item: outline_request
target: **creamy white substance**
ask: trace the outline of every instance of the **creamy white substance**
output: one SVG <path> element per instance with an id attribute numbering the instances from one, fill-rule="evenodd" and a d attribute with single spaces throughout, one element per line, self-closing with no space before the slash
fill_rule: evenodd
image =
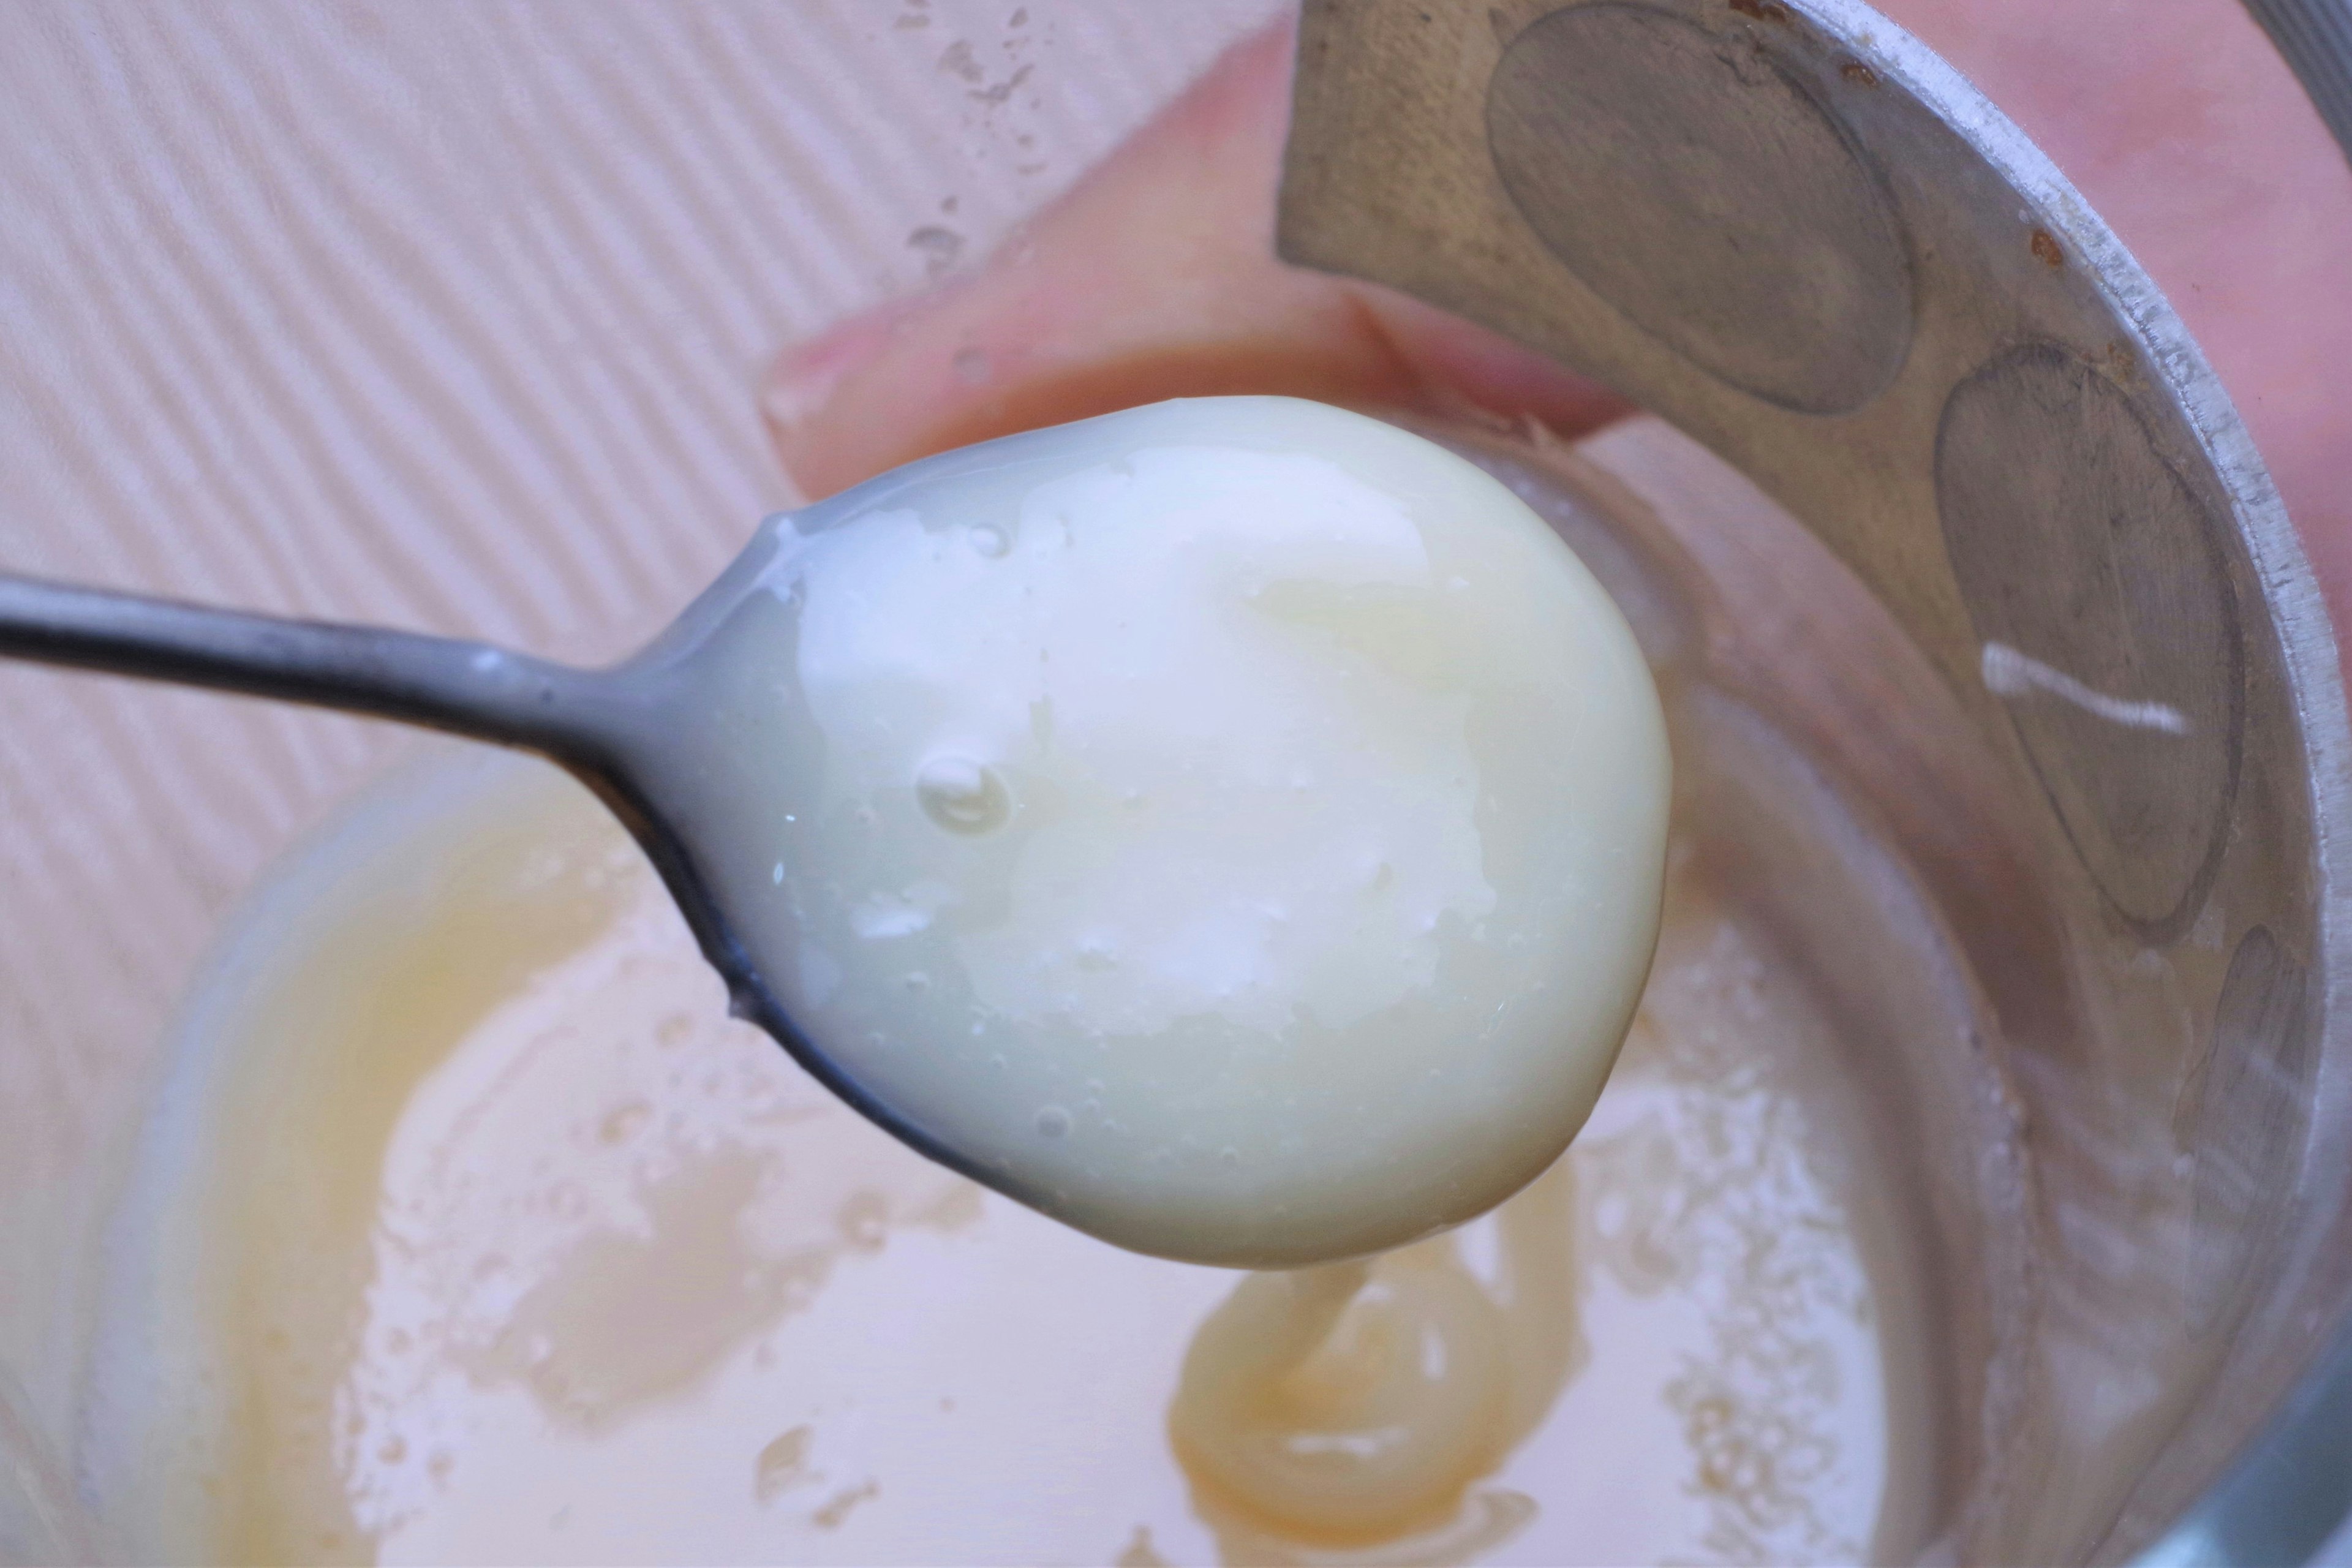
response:
<path id="1" fill-rule="evenodd" d="M 1562 542 L 1507 489 L 1449 451 L 1384 423 L 1300 400 L 1253 397 L 1173 401 L 927 459 L 782 522 L 755 582 L 674 672 L 695 757 L 724 752 L 730 772 L 672 780 L 698 834 L 734 851 L 712 875 L 764 978 L 820 1052 L 864 1090 L 992 1183 L 1078 1227 L 1139 1251 L 1270 1268 L 1371 1253 L 1475 1216 L 1542 1173 L 1586 1119 L 1632 1018 L 1657 935 L 1670 780 L 1664 725 L 1647 667 L 1616 607 Z"/>

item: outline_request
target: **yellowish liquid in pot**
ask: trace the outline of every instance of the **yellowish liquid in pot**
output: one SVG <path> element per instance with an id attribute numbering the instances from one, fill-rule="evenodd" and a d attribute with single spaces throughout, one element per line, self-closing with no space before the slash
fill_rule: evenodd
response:
<path id="1" fill-rule="evenodd" d="M 1694 876 L 1677 874 L 1653 982 L 1616 1074 L 1570 1154 L 1496 1215 L 1370 1264 L 1249 1276 L 1108 1247 L 926 1163 L 832 1100 L 761 1035 L 726 1017 L 720 991 L 636 850 L 583 793 L 535 764 L 467 757 L 390 788 L 295 862 L 261 895 L 191 1010 L 179 1068 L 128 1205 L 83 1469 L 93 1490 L 138 1509 L 117 1521 L 131 1554 L 257 1561 L 1584 1563 L 1856 1560 L 1869 1552 L 1894 1443 L 1873 1285 L 1824 1121 L 1799 1088 L 1828 1030 L 1806 998 Z"/>

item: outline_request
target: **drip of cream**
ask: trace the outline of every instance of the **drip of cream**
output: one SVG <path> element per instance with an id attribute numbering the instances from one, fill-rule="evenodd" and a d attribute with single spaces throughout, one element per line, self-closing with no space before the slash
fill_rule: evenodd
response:
<path id="1" fill-rule="evenodd" d="M 1343 1546 L 1439 1526 L 1457 1512 L 1465 1488 L 1492 1470 L 1543 1417 L 1586 1354 L 1573 1302 L 1574 1187 L 1565 1163 L 1526 1189 L 1499 1216 L 1501 1275 L 1491 1288 L 1465 1267 L 1453 1237 L 1439 1237 L 1380 1258 L 1246 1277 L 1197 1332 L 1187 1353 L 1169 1420 L 1172 1446 L 1192 1477 L 1204 1512 L 1255 1520 L 1292 1538 Z"/>

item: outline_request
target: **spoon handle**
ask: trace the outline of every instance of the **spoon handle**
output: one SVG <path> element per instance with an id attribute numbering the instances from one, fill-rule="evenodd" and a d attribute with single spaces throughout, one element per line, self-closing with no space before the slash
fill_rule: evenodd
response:
<path id="1" fill-rule="evenodd" d="M 541 752 L 576 770 L 594 766 L 604 750 L 598 713 L 606 704 L 606 684 L 594 674 L 480 644 L 405 632 L 207 608 L 164 599 L 85 588 L 0 574 L 0 657 L 196 686 L 381 717 Z"/>

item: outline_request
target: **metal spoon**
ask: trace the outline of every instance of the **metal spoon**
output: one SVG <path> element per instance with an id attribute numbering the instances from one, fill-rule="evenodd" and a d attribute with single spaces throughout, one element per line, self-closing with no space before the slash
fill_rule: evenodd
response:
<path id="1" fill-rule="evenodd" d="M 636 839 L 678 905 L 706 957 L 729 986 L 730 1012 L 767 1031 L 805 1069 L 856 1110 L 929 1158 L 1024 1202 L 1034 1203 L 1004 1171 L 979 1163 L 898 1114 L 832 1061 L 782 1006 L 722 905 L 716 846 L 696 831 L 698 787 L 715 771 L 711 740 L 679 717 L 703 707 L 695 658 L 753 588 L 777 549 L 779 529 L 825 526 L 827 506 L 769 518 L 743 554 L 660 637 L 637 655 L 603 671 L 577 668 L 477 642 L 395 630 L 246 613 L 0 574 L 0 657 L 222 690 L 394 721 L 535 753 L 563 768 L 598 795 Z"/>

